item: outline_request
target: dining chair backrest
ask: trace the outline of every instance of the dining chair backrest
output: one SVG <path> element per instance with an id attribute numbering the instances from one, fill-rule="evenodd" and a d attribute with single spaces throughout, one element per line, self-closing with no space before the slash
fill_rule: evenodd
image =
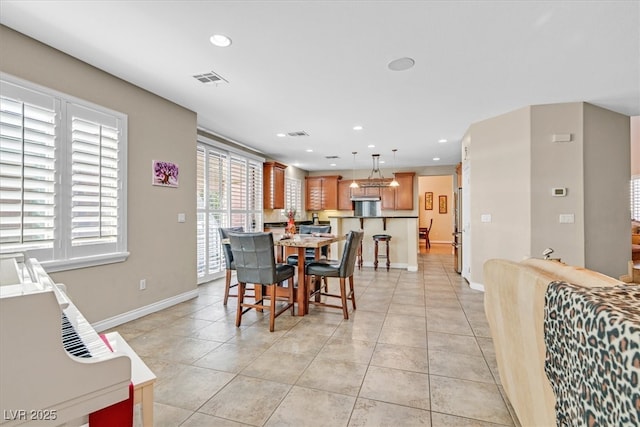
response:
<path id="1" fill-rule="evenodd" d="M 351 230 L 347 236 L 346 241 L 339 269 L 339 277 L 349 277 L 353 275 L 355 267 L 356 258 L 359 246 L 363 239 L 364 231 L 359 231 Z"/>
<path id="2" fill-rule="evenodd" d="M 331 233 L 331 225 L 299 225 L 299 233 L 302 234 L 325 233 Z M 329 247 L 325 246 L 321 248 L 321 253 L 324 257 L 328 256 L 328 251 Z M 312 248 L 308 248 L 305 252 L 310 255 L 314 255 L 316 251 Z"/>
<path id="3" fill-rule="evenodd" d="M 233 254 L 231 248 L 229 244 L 222 244 L 223 248 L 226 267 L 227 270 L 235 269 L 233 262 L 234 260 Z M 218 229 L 221 240 L 229 238 L 229 233 L 233 232 L 237 233 L 240 232 L 240 233 L 244 232 L 244 228 L 241 226 L 237 227 L 223 228 Z"/>
<path id="4" fill-rule="evenodd" d="M 246 283 L 265 284 L 277 283 L 276 265 L 275 263 L 273 234 L 270 232 L 252 232 L 250 233 L 229 233 L 230 244 L 234 259 L 237 277 L 238 282 Z"/>

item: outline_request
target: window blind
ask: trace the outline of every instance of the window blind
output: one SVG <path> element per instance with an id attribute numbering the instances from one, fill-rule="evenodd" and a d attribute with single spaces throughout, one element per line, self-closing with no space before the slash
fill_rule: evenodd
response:
<path id="1" fill-rule="evenodd" d="M 101 243 L 114 243 L 118 235 L 118 207 L 119 203 L 118 190 L 118 147 L 119 137 L 117 125 L 112 117 L 105 117 L 97 112 L 75 105 L 68 108 L 71 136 L 71 240 L 73 246 Z"/>
<path id="2" fill-rule="evenodd" d="M 197 147 L 197 207 L 198 211 L 197 224 L 197 275 L 200 283 L 216 278 L 225 268 L 218 228 L 242 226 L 246 231 L 259 230 L 262 226 L 262 163 L 235 153 L 228 152 L 222 149 L 199 143 Z"/>
<path id="3" fill-rule="evenodd" d="M 285 178 L 285 207 L 287 210 L 292 208 L 296 210 L 296 215 L 300 215 L 302 212 L 302 190 L 301 181 L 297 179 L 293 178 Z"/>
<path id="4" fill-rule="evenodd" d="M 630 186 L 630 201 L 631 215 L 632 219 L 637 220 L 635 221 L 640 221 L 640 176 L 636 176 L 631 179 Z"/>
<path id="5" fill-rule="evenodd" d="M 0 102 L 0 248 L 5 252 L 52 248 L 54 243 L 55 183 L 56 102 L 55 98 L 26 91 L 22 94 L 17 93 L 14 86 L 3 82 Z"/>
<path id="6" fill-rule="evenodd" d="M 0 253 L 29 251 L 29 255 L 37 259 L 51 272 L 126 260 L 126 189 L 122 184 L 126 171 L 126 115 L 87 102 L 13 77 L 2 74 L 0 96 Z"/>

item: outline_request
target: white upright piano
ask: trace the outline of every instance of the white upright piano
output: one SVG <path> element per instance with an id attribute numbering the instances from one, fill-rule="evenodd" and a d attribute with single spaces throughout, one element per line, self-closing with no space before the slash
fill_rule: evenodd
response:
<path id="1" fill-rule="evenodd" d="M 36 260 L 18 256 L 0 259 L 0 423 L 1 427 L 20 426 L 57 426 L 76 422 L 91 413 L 128 398 L 131 379 L 131 359 L 126 355 L 109 349 L 66 294 L 64 285 L 55 284 Z"/>

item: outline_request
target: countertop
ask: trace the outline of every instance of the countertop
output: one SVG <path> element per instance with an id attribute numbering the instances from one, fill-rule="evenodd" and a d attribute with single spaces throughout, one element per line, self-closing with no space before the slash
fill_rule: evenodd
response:
<path id="1" fill-rule="evenodd" d="M 267 222 L 263 223 L 263 227 L 266 228 L 274 228 L 285 227 L 288 223 L 287 221 L 283 221 L 281 222 Z M 309 220 L 303 220 L 299 221 L 295 221 L 295 225 L 297 226 L 302 225 L 313 225 L 313 221 Z M 320 221 L 318 225 L 329 225 L 329 221 Z"/>
<path id="2" fill-rule="evenodd" d="M 334 218 L 341 219 L 339 218 L 354 219 L 415 219 L 419 217 L 417 216 L 394 216 L 388 215 L 390 216 L 329 216 L 329 218 Z"/>

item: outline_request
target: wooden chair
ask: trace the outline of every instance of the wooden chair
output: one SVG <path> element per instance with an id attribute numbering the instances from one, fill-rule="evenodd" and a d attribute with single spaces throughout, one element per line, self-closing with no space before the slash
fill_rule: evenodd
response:
<path id="1" fill-rule="evenodd" d="M 222 244 L 224 255 L 226 268 L 225 287 L 225 291 L 223 303 L 226 307 L 229 297 L 237 297 L 237 294 L 230 294 L 230 289 L 238 286 L 238 283 L 231 285 L 231 280 L 232 272 L 236 270 L 233 254 L 231 250 L 230 244 L 226 244 Z M 220 228 L 218 229 L 221 240 L 228 239 L 231 232 L 244 232 L 243 227 L 232 227 L 228 228 Z"/>
<path id="2" fill-rule="evenodd" d="M 339 264 L 331 264 L 324 262 L 311 262 L 306 267 L 306 285 L 307 289 L 311 289 L 312 275 L 313 277 L 314 288 L 309 297 L 309 303 L 316 305 L 342 309 L 344 319 L 349 319 L 348 313 L 347 300 L 351 300 L 353 310 L 356 309 L 353 274 L 354 274 L 357 252 L 364 235 L 364 231 L 351 231 L 347 237 L 346 242 L 341 260 Z M 324 278 L 331 277 L 338 277 L 340 280 L 340 295 L 328 293 L 327 287 L 316 279 L 320 277 Z M 330 304 L 326 302 L 321 302 L 321 296 L 337 298 L 341 298 L 341 305 Z M 349 293 L 346 289 L 346 279 L 349 279 Z"/>
<path id="3" fill-rule="evenodd" d="M 430 219 L 429 227 L 420 227 L 419 230 L 419 239 L 425 239 L 427 248 L 430 248 L 430 241 L 429 236 L 430 230 L 432 226 L 433 220 L 433 218 Z"/>
<path id="4" fill-rule="evenodd" d="M 300 225 L 299 230 L 299 234 L 327 233 L 331 233 L 331 225 Z M 305 263 L 313 262 L 315 259 L 315 249 L 309 247 L 305 252 Z M 292 265 L 297 266 L 298 260 L 298 254 L 292 254 L 287 256 L 286 263 Z M 325 246 L 321 248 L 321 256 L 327 259 L 329 246 Z"/>
<path id="5" fill-rule="evenodd" d="M 238 306 L 236 316 L 236 326 L 240 327 L 242 316 L 245 312 L 244 308 L 260 310 L 266 309 L 270 311 L 269 330 L 273 333 L 275 324 L 275 318 L 290 308 L 294 316 L 294 281 L 295 267 L 287 264 L 276 264 L 275 259 L 273 233 L 258 232 L 256 233 L 229 233 L 230 244 L 234 259 L 238 283 Z M 253 304 L 244 302 L 246 283 L 253 283 L 255 287 L 256 300 Z M 284 307 L 277 309 L 277 301 L 286 301 Z M 287 281 L 287 287 L 282 286 L 283 281 Z M 265 304 L 265 300 L 270 300 L 269 305 Z"/>

